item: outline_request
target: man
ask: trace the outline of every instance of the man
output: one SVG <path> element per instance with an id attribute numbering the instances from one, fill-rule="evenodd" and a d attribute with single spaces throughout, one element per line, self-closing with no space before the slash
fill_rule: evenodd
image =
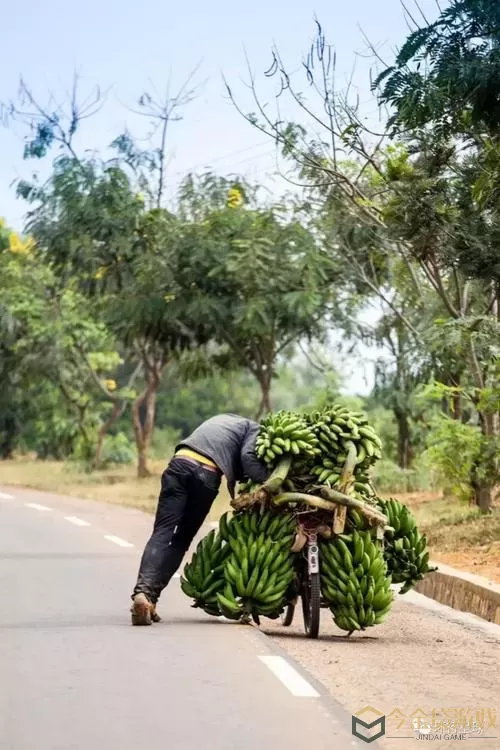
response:
<path id="1" fill-rule="evenodd" d="M 256 457 L 255 444 L 260 426 L 254 421 L 232 414 L 222 414 L 211 418 L 204 422 L 188 437 L 177 446 L 175 454 L 162 476 L 161 487 L 152 536 L 144 549 L 137 580 L 132 596 L 133 602 L 131 609 L 132 625 L 149 625 L 160 620 L 156 612 L 156 605 L 160 595 L 180 565 L 185 554 L 207 515 L 218 493 L 222 475 L 225 476 L 230 494 L 234 497 L 235 483 L 249 479 L 258 483 L 264 482 L 269 474 L 267 467 Z"/>

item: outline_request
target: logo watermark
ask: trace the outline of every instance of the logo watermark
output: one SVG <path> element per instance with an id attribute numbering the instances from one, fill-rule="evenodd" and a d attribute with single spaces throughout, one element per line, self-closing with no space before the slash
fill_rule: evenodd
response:
<path id="1" fill-rule="evenodd" d="M 421 741 L 446 740 L 452 741 L 476 739 L 497 739 L 497 708 L 465 708 L 447 707 L 425 709 L 419 708 L 406 713 L 397 707 L 387 713 L 368 704 L 352 715 L 352 734 L 366 743 L 370 743 L 384 736 L 393 739 L 416 739 Z"/>

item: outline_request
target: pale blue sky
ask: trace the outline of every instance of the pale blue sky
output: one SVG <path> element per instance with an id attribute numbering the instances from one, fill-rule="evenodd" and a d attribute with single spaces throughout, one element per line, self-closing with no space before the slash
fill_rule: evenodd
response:
<path id="1" fill-rule="evenodd" d="M 366 52 L 359 24 L 387 60 L 409 31 L 399 0 L 254 0 L 243 3 L 195 0 L 183 3 L 154 0 L 88 0 L 84 3 L 71 3 L 66 0 L 20 0 L 6 4 L 2 11 L 2 63 L 0 71 L 0 102 L 14 96 L 21 73 L 41 101 L 46 100 L 49 89 L 60 95 L 71 83 L 74 69 L 82 75 L 82 91 L 88 92 L 96 82 L 103 88 L 112 87 L 104 110 L 85 126 L 83 141 L 92 147 L 104 148 L 127 124 L 136 134 L 144 133 L 145 122 L 134 117 L 121 103 L 132 105 L 151 80 L 163 92 L 169 76 L 175 89 L 200 60 L 199 81 L 207 80 L 201 96 L 186 109 L 184 121 L 175 125 L 171 133 L 171 161 L 168 179 L 169 194 L 174 193 L 177 182 L 187 170 L 209 166 L 221 172 L 239 172 L 281 190 L 284 184 L 269 177 L 275 163 L 272 143 L 246 123 L 227 100 L 221 78 L 222 71 L 246 110 L 252 109 L 242 80 L 246 77 L 244 48 L 260 81 L 271 60 L 270 48 L 275 41 L 291 70 L 298 69 L 315 31 L 314 16 L 318 17 L 329 40 L 337 46 L 339 81 L 348 79 L 356 59 L 355 82 L 368 116 L 373 117 L 377 111 L 368 89 L 370 61 L 355 54 Z M 36 165 L 23 162 L 21 134 L 0 127 L 0 215 L 16 228 L 21 230 L 24 208 L 9 185 L 18 176 L 29 176 Z M 421 0 L 420 5 L 432 18 L 436 15 L 436 0 Z M 362 389 L 360 371 L 355 379 Z M 413 0 L 406 0 L 414 13 Z"/>
<path id="2" fill-rule="evenodd" d="M 93 146 L 105 146 L 126 122 L 139 133 L 144 126 L 119 103 L 133 104 L 150 79 L 162 92 L 170 76 L 176 87 L 201 59 L 198 81 L 209 79 L 200 98 L 186 109 L 185 120 L 173 129 L 171 145 L 174 156 L 170 167 L 169 186 L 173 189 L 180 175 L 188 169 L 209 165 L 221 171 L 243 171 L 259 180 L 274 168 L 273 145 L 246 124 L 227 101 L 221 80 L 221 70 L 231 82 L 235 92 L 248 102 L 247 93 L 241 81 L 245 74 L 244 47 L 259 78 L 270 62 L 270 48 L 274 40 L 292 69 L 297 68 L 314 32 L 313 16 L 318 16 L 330 40 L 337 46 L 339 79 L 349 76 L 357 53 L 365 50 L 358 23 L 387 58 L 408 31 L 399 0 L 301 0 L 254 0 L 244 3 L 193 0 L 182 4 L 156 0 L 88 0 L 84 3 L 69 3 L 65 0 L 19 0 L 2 8 L 2 64 L 0 72 L 0 102 L 14 95 L 20 73 L 24 76 L 42 101 L 50 90 L 60 93 L 70 84 L 75 68 L 82 74 L 82 90 L 88 91 L 94 83 L 113 88 L 103 112 L 85 127 L 85 141 Z M 0 128 L 0 214 L 20 229 L 24 205 L 15 200 L 10 184 L 17 175 L 29 173 L 33 166 L 21 163 L 22 144 L 15 134 Z M 372 114 L 375 110 L 368 91 L 369 61 L 357 56 L 355 81 L 360 87 L 360 97 Z M 436 11 L 435 0 L 423 0 L 420 5 L 433 16 Z"/>

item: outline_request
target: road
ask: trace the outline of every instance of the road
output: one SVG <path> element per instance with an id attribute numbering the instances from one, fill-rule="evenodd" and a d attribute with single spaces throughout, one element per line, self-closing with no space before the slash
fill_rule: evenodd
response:
<path id="1" fill-rule="evenodd" d="M 165 593 L 159 609 L 165 621 L 149 628 L 132 628 L 129 624 L 129 598 L 143 545 L 150 531 L 151 518 L 131 509 L 0 487 L 0 749 L 7 750 L 136 750 L 143 747 L 165 747 L 192 750 L 206 747 L 215 750 L 244 750 L 251 748 L 294 750 L 359 747 L 351 735 L 351 716 L 268 639 L 255 629 L 211 618 L 191 608 L 176 579 Z"/>

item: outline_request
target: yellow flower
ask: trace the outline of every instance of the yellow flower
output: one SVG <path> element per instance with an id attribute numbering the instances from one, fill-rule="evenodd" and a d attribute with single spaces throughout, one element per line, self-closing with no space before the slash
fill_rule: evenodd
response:
<path id="1" fill-rule="evenodd" d="M 116 390 L 117 389 L 117 385 L 115 380 L 113 379 L 108 379 L 104 381 L 106 387 L 108 391 L 112 392 Z"/>
<path id="2" fill-rule="evenodd" d="M 239 189 L 234 187 L 229 190 L 228 195 L 228 199 L 227 203 L 229 207 L 237 207 L 243 205 L 243 197 Z"/>
<path id="3" fill-rule="evenodd" d="M 10 252 L 18 254 L 26 255 L 30 255 L 34 247 L 34 241 L 30 238 L 23 241 L 15 232 L 9 232 L 9 248 Z"/>
<path id="4" fill-rule="evenodd" d="M 107 269 L 105 266 L 101 266 L 96 272 L 94 278 L 97 280 L 103 278 L 107 271 Z"/>

